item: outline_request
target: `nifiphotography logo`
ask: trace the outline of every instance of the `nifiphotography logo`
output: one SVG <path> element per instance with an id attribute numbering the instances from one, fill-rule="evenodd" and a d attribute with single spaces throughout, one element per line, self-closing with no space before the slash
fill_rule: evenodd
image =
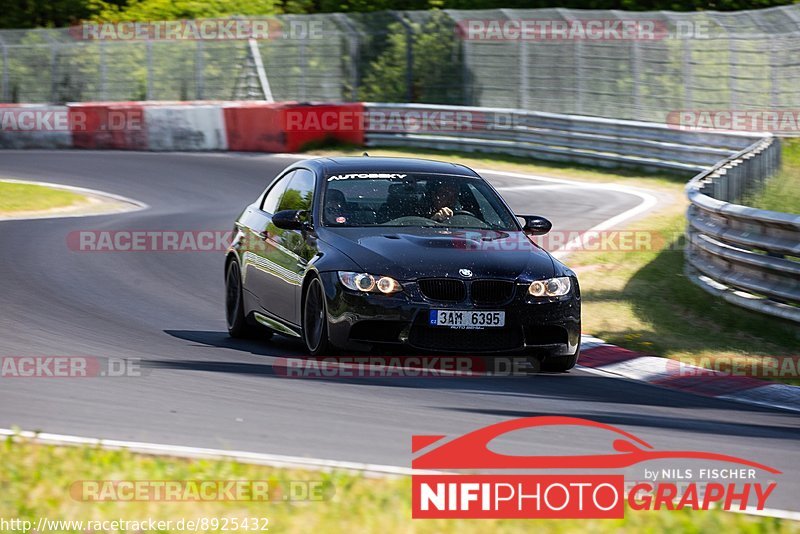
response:
<path id="1" fill-rule="evenodd" d="M 414 519 L 435 518 L 624 518 L 626 504 L 633 510 L 677 510 L 682 509 L 707 510 L 713 507 L 725 510 L 763 509 L 777 482 L 755 482 L 756 473 L 781 474 L 777 469 L 746 459 L 705 451 L 660 451 L 634 435 L 611 425 L 580 418 L 557 416 L 542 416 L 515 419 L 491 425 L 449 440 L 443 435 L 412 435 L 412 454 L 422 453 L 412 460 L 413 469 L 438 472 L 412 475 L 412 515 Z M 551 431 L 555 428 L 562 431 L 605 432 L 615 452 L 583 455 L 509 455 L 494 451 L 489 444 L 496 438 L 515 431 Z M 659 469 L 644 469 L 645 481 L 626 481 L 624 473 L 580 474 L 589 470 L 620 470 L 648 462 L 664 460 L 702 462 L 701 468 Z M 515 473 L 515 471 L 548 470 L 548 474 Z M 549 474 L 554 470 L 569 470 L 568 474 Z M 475 474 L 480 470 L 491 470 L 492 474 Z M 451 473 L 460 470 L 470 470 L 466 473 Z"/>

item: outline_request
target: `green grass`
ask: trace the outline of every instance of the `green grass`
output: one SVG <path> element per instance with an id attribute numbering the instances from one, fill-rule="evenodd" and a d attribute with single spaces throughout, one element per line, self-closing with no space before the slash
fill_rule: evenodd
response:
<path id="1" fill-rule="evenodd" d="M 782 152 L 782 168 L 780 172 L 766 183 L 763 189 L 746 198 L 744 204 L 762 209 L 796 214 L 800 213 L 800 139 L 785 139 L 781 141 L 783 145 Z"/>
<path id="2" fill-rule="evenodd" d="M 663 243 L 653 250 L 637 251 L 574 252 L 564 260 L 580 277 L 583 301 L 582 330 L 619 346 L 649 354 L 701 364 L 711 364 L 725 370 L 731 364 L 759 365 L 767 357 L 797 356 L 800 332 L 796 325 L 740 308 L 712 296 L 690 282 L 683 273 L 684 263 L 681 241 L 685 226 L 686 201 L 683 189 L 690 176 L 623 170 L 607 170 L 590 167 L 543 163 L 510 156 L 483 157 L 479 155 L 429 150 L 369 149 L 371 155 L 406 156 L 410 155 L 463 163 L 471 167 L 507 170 L 596 182 L 612 182 L 647 189 L 659 195 L 664 205 L 647 216 L 628 225 L 632 230 L 653 232 L 657 236 L 663 236 Z M 793 172 L 800 159 L 795 151 L 799 145 L 795 142 L 786 144 L 788 152 L 784 158 L 784 171 Z M 783 376 L 778 380 L 792 384 L 800 384 L 797 376 Z M 337 149 L 324 154 L 358 154 L 349 149 Z"/>
<path id="3" fill-rule="evenodd" d="M 798 524 L 782 520 L 715 511 L 672 511 L 646 512 L 627 510 L 625 520 L 411 520 L 411 487 L 409 478 L 377 479 L 347 474 L 278 469 L 229 461 L 189 460 L 135 454 L 125 451 L 108 451 L 95 448 L 43 446 L 7 438 L 0 443 L 0 518 L 18 518 L 36 523 L 39 517 L 69 520 L 173 520 L 202 518 L 229 518 L 268 517 L 270 532 L 374 532 L 383 533 L 406 532 L 436 533 L 487 532 L 535 532 L 556 533 L 581 532 L 604 533 L 635 532 L 715 532 L 785 533 L 798 532 Z M 272 486 L 291 481 L 322 481 L 331 485 L 333 496 L 327 500 L 310 502 L 124 502 L 86 502 L 74 499 L 69 492 L 73 482 L 85 480 L 267 480 Z M 201 529 L 196 532 L 217 532 L 210 529 Z M 173 528 L 159 532 L 181 532 Z M 79 532 L 64 528 L 61 532 Z"/>
<path id="4" fill-rule="evenodd" d="M 73 205 L 85 201 L 85 196 L 64 190 L 51 188 L 44 186 L 0 181 L 0 214 L 11 214 L 22 211 L 41 211 Z"/>

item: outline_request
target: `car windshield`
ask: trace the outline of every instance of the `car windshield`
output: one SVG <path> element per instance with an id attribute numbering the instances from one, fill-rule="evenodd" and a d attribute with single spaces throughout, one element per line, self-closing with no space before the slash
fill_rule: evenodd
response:
<path id="1" fill-rule="evenodd" d="M 323 198 L 323 221 L 326 226 L 342 227 L 391 226 L 418 227 L 443 227 L 513 231 L 518 229 L 514 215 L 509 211 L 495 192 L 483 179 L 457 175 L 408 173 L 341 173 L 326 177 L 326 188 Z"/>

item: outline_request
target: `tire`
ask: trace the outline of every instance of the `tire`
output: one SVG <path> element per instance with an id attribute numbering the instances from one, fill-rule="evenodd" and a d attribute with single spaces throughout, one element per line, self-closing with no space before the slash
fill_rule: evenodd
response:
<path id="1" fill-rule="evenodd" d="M 328 337 L 328 329 L 324 290 L 320 279 L 315 277 L 308 284 L 304 297 L 302 329 L 304 343 L 309 354 L 313 356 L 325 355 L 331 352 L 331 347 Z"/>
<path id="2" fill-rule="evenodd" d="M 231 261 L 228 265 L 226 272 L 226 297 L 225 301 L 226 315 L 226 319 L 229 335 L 235 338 L 258 337 L 268 339 L 272 336 L 272 331 L 265 329 L 261 330 L 254 326 L 249 324 L 244 313 L 241 270 L 237 261 Z"/>
<path id="3" fill-rule="evenodd" d="M 556 356 L 546 357 L 541 361 L 539 370 L 542 372 L 550 372 L 559 373 L 566 372 L 575 367 L 579 358 L 580 352 L 580 346 L 578 348 L 573 356 Z"/>

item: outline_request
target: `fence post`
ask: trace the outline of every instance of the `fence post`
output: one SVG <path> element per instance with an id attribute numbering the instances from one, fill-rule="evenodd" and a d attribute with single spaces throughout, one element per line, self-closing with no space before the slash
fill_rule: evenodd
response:
<path id="1" fill-rule="evenodd" d="M 148 102 L 153 99 L 153 58 L 152 41 L 147 39 L 146 44 L 146 91 L 145 98 Z"/>
<path id="2" fill-rule="evenodd" d="M 692 50 L 691 47 L 691 39 L 682 36 L 682 68 L 684 91 L 684 105 L 685 109 L 693 109 L 694 105 L 692 85 L 693 81 L 693 75 L 691 61 Z"/>
<path id="3" fill-rule="evenodd" d="M 770 72 L 770 83 L 771 87 L 770 96 L 770 107 L 775 111 L 779 106 L 779 79 L 778 75 L 779 69 L 777 65 L 777 53 L 776 42 L 773 38 L 770 42 L 769 64 Z"/>
<path id="4" fill-rule="evenodd" d="M 518 56 L 519 60 L 519 90 L 518 107 L 527 110 L 529 106 L 528 61 L 528 46 L 526 38 L 519 40 L 519 52 Z"/>
<path id="5" fill-rule="evenodd" d="M 349 45 L 351 88 L 351 101 L 355 102 L 359 100 L 358 95 L 358 90 L 360 83 L 359 61 L 361 46 L 360 35 L 350 19 L 348 18 L 347 14 L 340 13 L 333 15 L 336 20 L 340 21 L 346 32 L 350 36 Z"/>
<path id="6" fill-rule="evenodd" d="M 640 120 L 642 116 L 641 101 L 641 52 L 639 42 L 638 40 L 634 39 L 631 44 L 632 66 L 631 65 L 632 77 L 632 100 L 634 108 L 628 118 Z"/>
<path id="7" fill-rule="evenodd" d="M 583 44 L 582 40 L 578 40 L 573 43 L 575 71 L 576 108 L 568 112 L 573 112 L 580 115 L 584 113 L 584 97 L 583 74 L 584 70 L 583 59 Z"/>
<path id="8" fill-rule="evenodd" d="M 738 61 L 738 49 L 736 41 L 737 40 L 728 35 L 729 45 L 729 59 L 728 63 L 729 67 L 728 77 L 729 81 L 729 106 L 731 110 L 736 109 L 738 104 L 736 79 L 738 71 L 737 63 Z"/>
<path id="9" fill-rule="evenodd" d="M 105 42 L 101 40 L 99 43 L 100 67 L 100 78 L 99 82 L 100 90 L 100 101 L 107 101 L 107 77 L 106 54 L 106 46 Z"/>
<path id="10" fill-rule="evenodd" d="M 8 59 L 8 49 L 5 43 L 4 43 L 0 37 L 0 45 L 2 48 L 3 70 L 2 75 L 2 102 L 10 102 L 9 72 Z"/>
<path id="11" fill-rule="evenodd" d="M 307 89 L 307 78 L 306 74 L 308 67 L 307 40 L 308 38 L 305 34 L 300 40 L 299 52 L 301 69 L 301 88 L 300 92 L 301 96 L 300 100 L 304 101 L 308 100 Z"/>
<path id="12" fill-rule="evenodd" d="M 51 42 L 50 47 L 50 75 L 51 87 L 50 102 L 54 104 L 57 100 L 57 84 L 56 49 L 56 44 Z"/>
<path id="13" fill-rule="evenodd" d="M 195 98 L 201 101 L 204 97 L 204 49 L 202 40 L 197 40 L 196 43 L 195 72 Z"/>
<path id="14" fill-rule="evenodd" d="M 407 20 L 398 12 L 391 11 L 392 15 L 397 19 L 404 28 L 406 33 L 406 102 L 414 102 L 413 80 L 414 78 L 413 71 L 413 62 L 414 58 L 413 51 L 413 29 Z"/>

